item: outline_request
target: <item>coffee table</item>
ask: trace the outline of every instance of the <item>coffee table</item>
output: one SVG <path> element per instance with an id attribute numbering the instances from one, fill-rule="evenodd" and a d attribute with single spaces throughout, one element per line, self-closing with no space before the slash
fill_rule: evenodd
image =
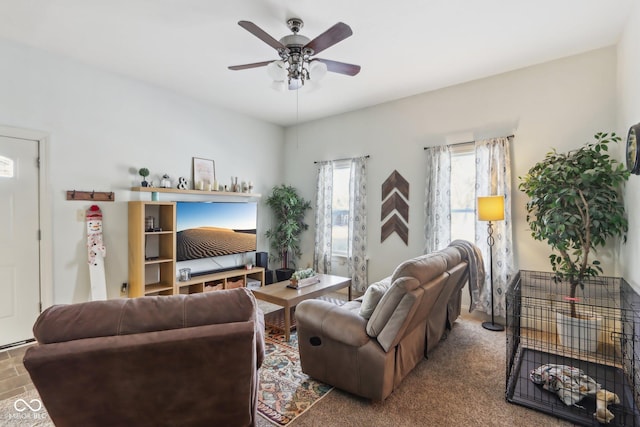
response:
<path id="1" fill-rule="evenodd" d="M 295 289 L 286 286 L 290 284 L 289 280 L 276 283 L 258 288 L 251 289 L 254 295 L 257 299 L 278 305 L 284 307 L 285 340 L 288 342 L 290 338 L 291 318 L 291 309 L 304 300 L 315 298 L 343 288 L 348 288 L 348 300 L 352 299 L 351 288 L 351 278 L 322 274 L 318 274 L 319 283 Z"/>

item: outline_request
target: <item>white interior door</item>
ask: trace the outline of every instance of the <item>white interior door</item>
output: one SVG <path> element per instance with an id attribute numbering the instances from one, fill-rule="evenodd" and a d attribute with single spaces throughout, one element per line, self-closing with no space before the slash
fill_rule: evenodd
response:
<path id="1" fill-rule="evenodd" d="M 40 293 L 39 196 L 38 141 L 0 136 L 0 346 L 19 342 L 33 337 L 32 330 L 34 322 L 39 314 L 41 297 Z"/>

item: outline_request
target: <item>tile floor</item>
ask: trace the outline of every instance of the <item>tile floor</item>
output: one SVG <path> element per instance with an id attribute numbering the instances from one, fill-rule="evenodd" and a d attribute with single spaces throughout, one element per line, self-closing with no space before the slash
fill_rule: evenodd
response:
<path id="1" fill-rule="evenodd" d="M 0 401 L 17 395 L 34 388 L 29 375 L 23 365 L 22 360 L 25 352 L 29 345 L 34 344 L 29 344 L 16 347 L 6 350 L 0 351 Z"/>

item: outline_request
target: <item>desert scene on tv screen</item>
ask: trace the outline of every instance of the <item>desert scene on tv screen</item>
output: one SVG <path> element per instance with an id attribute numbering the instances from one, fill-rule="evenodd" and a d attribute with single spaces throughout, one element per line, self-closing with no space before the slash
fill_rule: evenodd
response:
<path id="1" fill-rule="evenodd" d="M 256 251 L 257 209 L 257 202 L 236 203 L 232 202 L 178 202 L 176 222 L 177 230 L 176 243 L 177 261 L 183 261 L 214 257 Z"/>
<path id="2" fill-rule="evenodd" d="M 178 231 L 176 238 L 177 252 L 177 261 L 182 261 L 248 252 L 256 251 L 256 230 L 235 230 L 226 228 L 210 227 L 201 227 Z"/>

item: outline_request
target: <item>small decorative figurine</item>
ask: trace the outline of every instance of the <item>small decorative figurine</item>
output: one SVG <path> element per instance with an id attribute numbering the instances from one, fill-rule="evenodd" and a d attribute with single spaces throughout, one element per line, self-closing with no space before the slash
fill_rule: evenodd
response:
<path id="1" fill-rule="evenodd" d="M 179 177 L 178 179 L 178 183 L 177 188 L 183 190 L 187 190 L 188 188 L 188 184 L 187 179 L 183 177 Z"/>
<path id="2" fill-rule="evenodd" d="M 87 239 L 88 259 L 91 287 L 91 298 L 93 301 L 98 300 L 107 300 L 104 260 L 106 253 L 106 249 L 103 243 L 102 213 L 100 209 L 97 205 L 92 205 L 86 212 Z"/>
<path id="3" fill-rule="evenodd" d="M 160 187 L 165 188 L 171 188 L 171 184 L 170 177 L 168 174 L 163 174 L 161 182 Z"/>
<path id="4" fill-rule="evenodd" d="M 150 175 L 149 169 L 142 167 L 144 168 L 140 168 L 138 172 L 140 176 L 144 177 L 143 178 L 143 182 L 142 180 L 141 185 L 143 187 L 147 187 L 149 186 L 147 180 L 146 182 L 146 177 Z"/>

